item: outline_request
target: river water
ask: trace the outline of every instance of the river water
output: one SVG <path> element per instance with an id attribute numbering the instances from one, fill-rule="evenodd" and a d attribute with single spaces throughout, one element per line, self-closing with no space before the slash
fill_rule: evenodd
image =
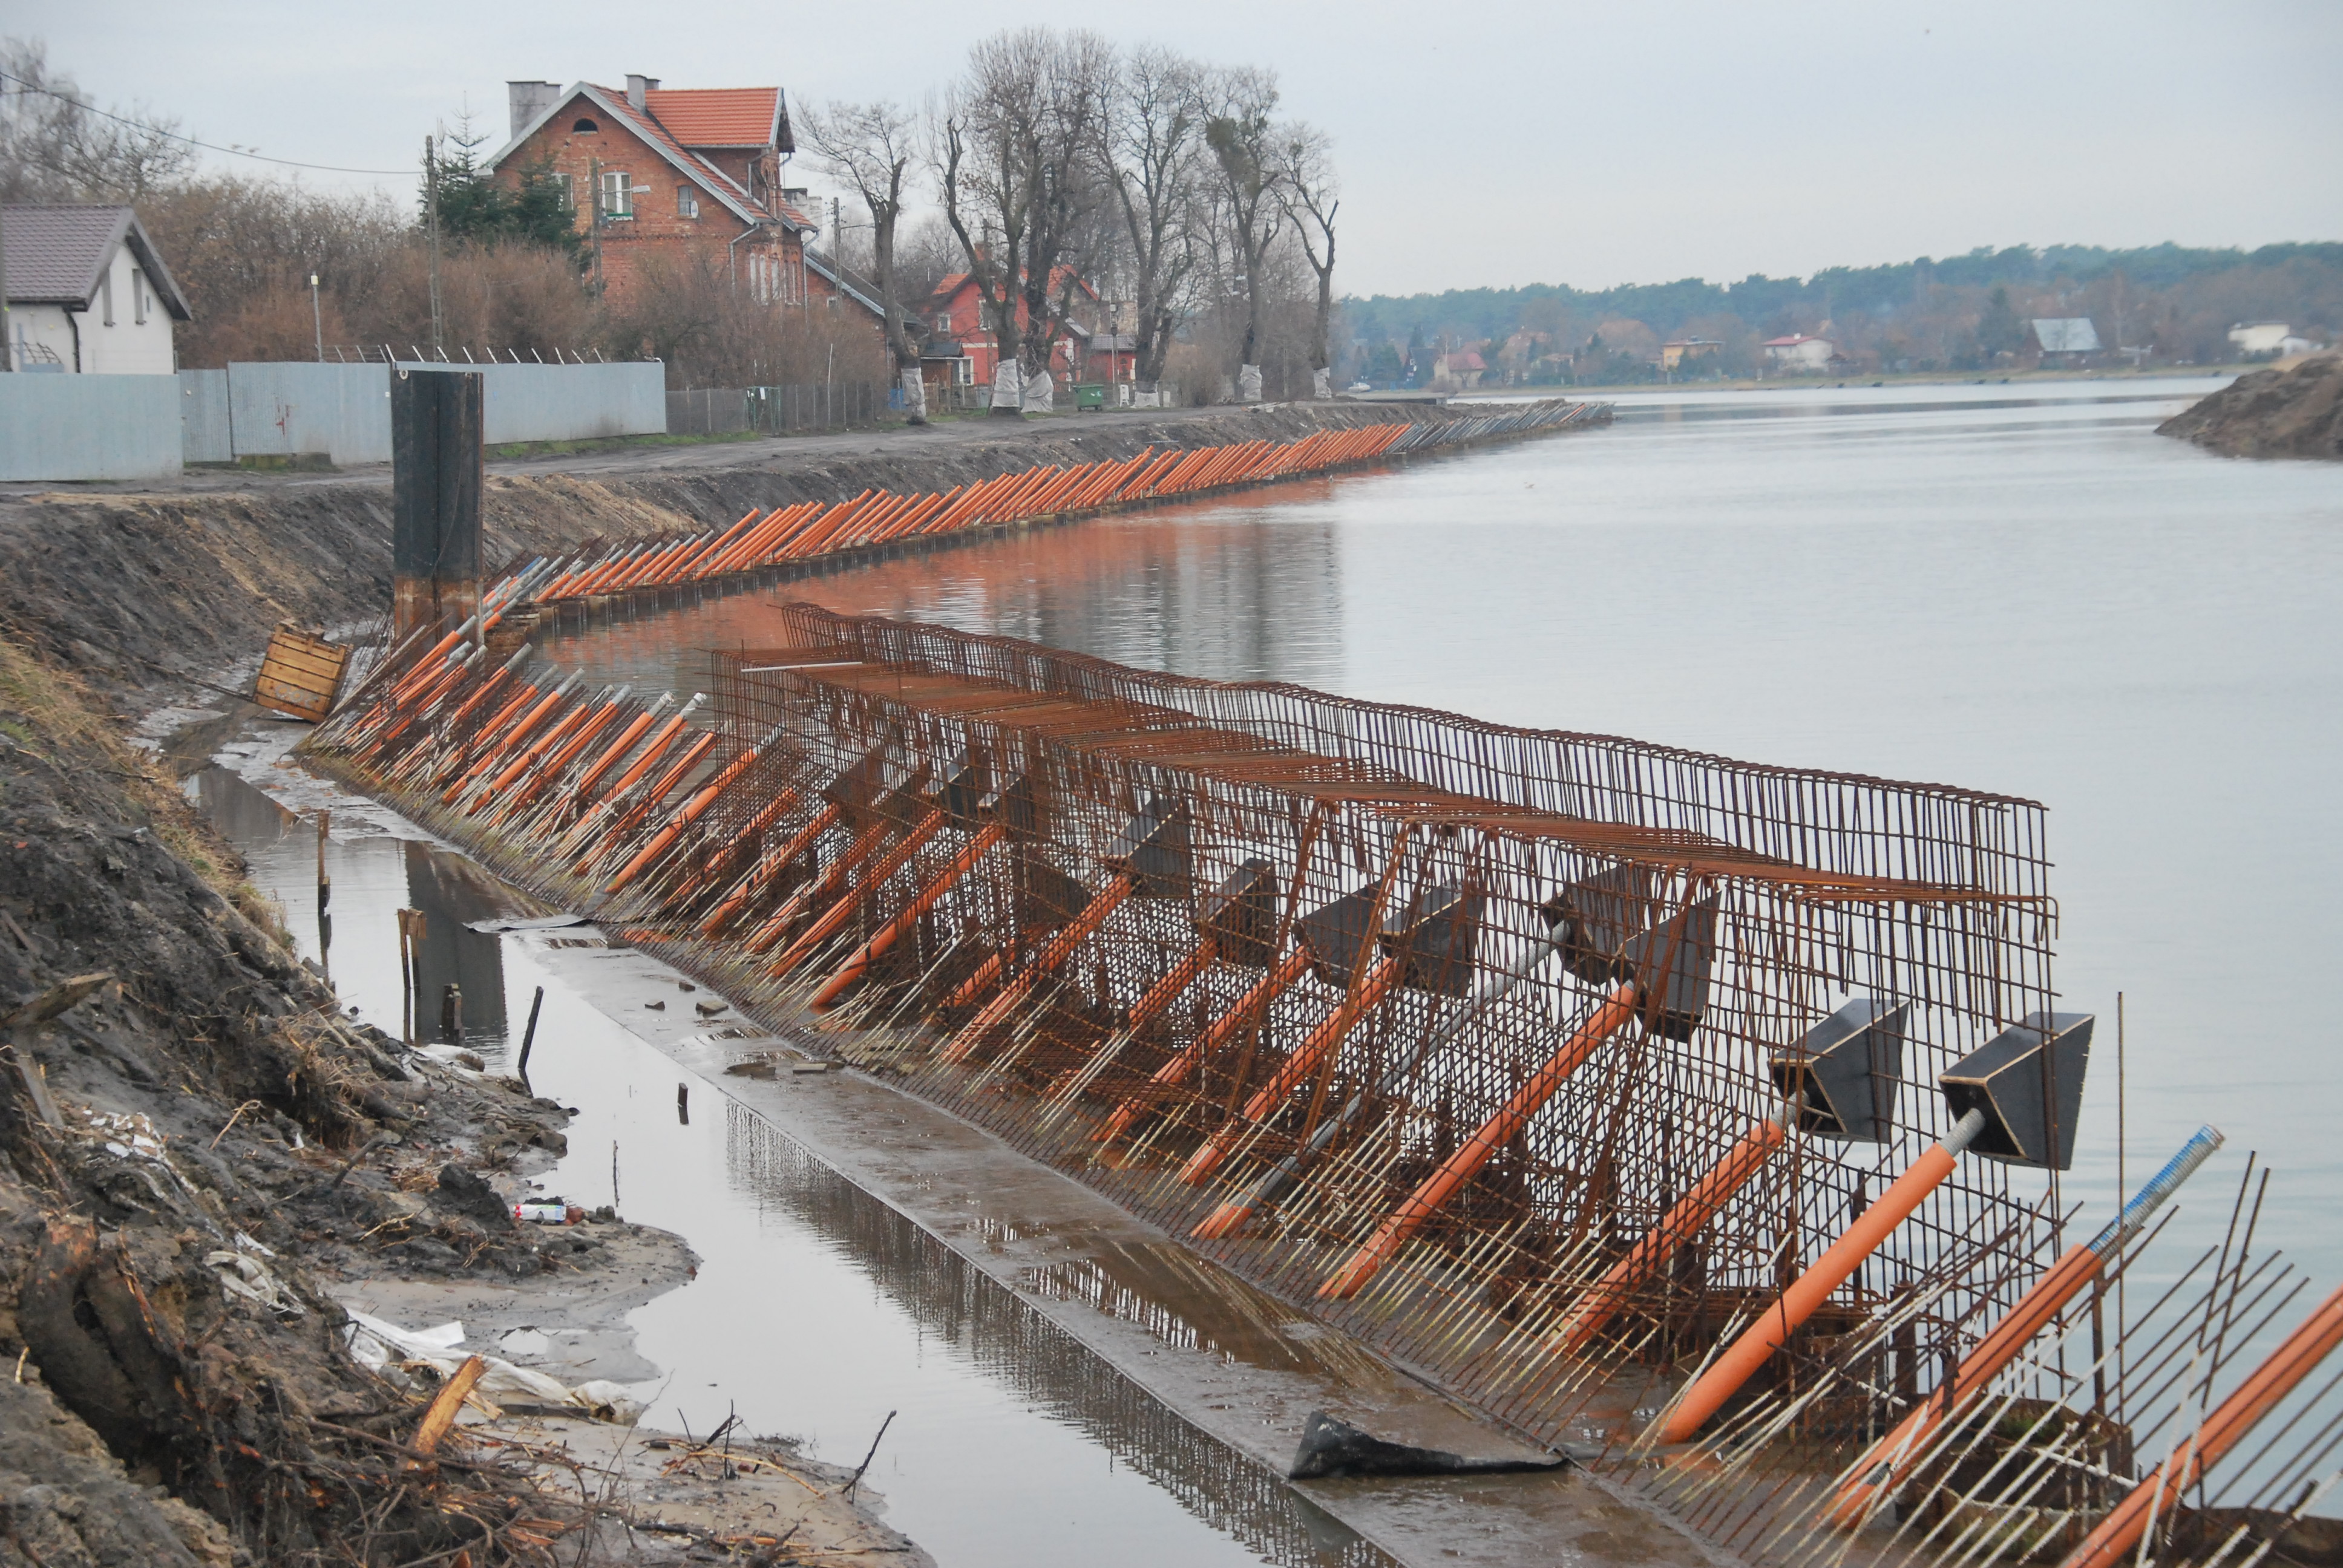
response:
<path id="1" fill-rule="evenodd" d="M 2343 831 L 2331 803 L 2343 751 L 2343 467 L 2223 459 L 2152 432 L 2216 380 L 2116 379 L 2008 386 L 1656 392 L 1621 398 L 1615 427 L 1019 535 L 791 586 L 787 596 L 1018 636 L 1131 663 L 1218 678 L 1287 679 L 1363 699 L 1421 704 L 1517 724 L 1612 733 L 1756 760 L 1959 784 L 2045 801 L 2062 921 L 2056 972 L 2066 1008 L 2101 1016 L 2069 1196 L 2101 1211 L 2116 1187 L 2117 992 L 2125 993 L 2123 1118 L 2135 1183 L 2204 1120 L 2230 1134 L 2229 1171 L 2255 1148 L 2278 1170 L 2262 1230 L 2329 1284 L 2343 1273 L 2343 1232 L 2328 1208 L 2343 1177 L 2343 1032 L 2318 987 L 2343 945 Z M 704 685 L 705 649 L 778 641 L 766 593 L 665 612 L 546 645 L 548 657 L 657 688 Z M 2195 1234 L 2227 1216 L 2207 1176 L 2184 1227 Z"/>

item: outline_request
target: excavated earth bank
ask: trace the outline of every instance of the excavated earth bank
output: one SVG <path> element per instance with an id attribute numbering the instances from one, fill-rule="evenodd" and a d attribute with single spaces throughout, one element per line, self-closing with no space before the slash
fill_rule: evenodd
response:
<path id="1" fill-rule="evenodd" d="M 2157 427 L 2159 434 L 2176 437 L 2232 457 L 2343 458 L 2343 353 L 2313 356 L 2293 365 L 2252 372 L 2207 396 Z"/>
<path id="2" fill-rule="evenodd" d="M 531 1451 L 459 1438 L 428 1456 L 416 1450 L 427 1372 L 396 1387 L 351 1359 L 328 1283 L 427 1279 L 653 1285 L 692 1266 L 679 1239 L 612 1221 L 538 1237 L 505 1219 L 503 1202 L 562 1148 L 567 1112 L 516 1083 L 420 1055 L 343 1016 L 328 985 L 298 962 L 229 848 L 189 809 L 176 781 L 248 707 L 147 753 L 126 743 L 125 722 L 192 699 L 216 707 L 280 619 L 345 626 L 378 617 L 389 596 L 389 483 L 380 472 L 325 477 L 209 476 L 138 491 L 15 487 L 0 497 L 0 1563 L 405 1563 L 659 1562 L 709 1551 L 725 1531 L 721 1514 L 665 1536 L 600 1523 L 626 1497 L 588 1507 L 578 1476 Z M 1440 408 L 1339 406 L 955 428 L 658 455 L 496 465 L 487 494 L 489 558 L 525 557 L 587 541 L 729 524 L 749 509 L 880 488 L 933 490 L 1021 468 L 1400 418 L 1447 419 Z M 917 1548 L 841 1503 L 816 1532 L 832 1550 L 924 1563 Z M 736 1536 L 734 1561 L 782 1561 L 781 1548 Z M 820 1469 L 776 1452 L 776 1474 Z"/>

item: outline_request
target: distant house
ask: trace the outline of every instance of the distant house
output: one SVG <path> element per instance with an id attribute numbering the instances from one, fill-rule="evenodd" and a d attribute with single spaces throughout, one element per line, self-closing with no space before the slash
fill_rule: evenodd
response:
<path id="1" fill-rule="evenodd" d="M 2307 352 L 2316 347 L 2310 340 L 2294 334 L 2288 323 L 2279 322 L 2237 323 L 2226 335 L 2239 358 L 2275 357 Z"/>
<path id="2" fill-rule="evenodd" d="M 1477 388 L 1487 370 L 1486 362 L 1477 351 L 1470 348 L 1460 348 L 1442 354 L 1435 359 L 1431 384 L 1434 388 L 1448 390 Z"/>
<path id="3" fill-rule="evenodd" d="M 539 172 L 559 183 L 582 229 L 593 236 L 605 288 L 623 297 L 650 257 L 697 253 L 766 303 L 799 304 L 838 293 L 836 280 L 808 263 L 805 247 L 820 228 L 780 186 L 783 159 L 796 149 L 781 88 L 663 89 L 657 78 L 629 74 L 623 90 L 581 82 L 564 87 L 544 81 L 508 81 L 511 139 L 488 160 L 487 169 L 508 186 Z"/>
<path id="4" fill-rule="evenodd" d="M 1001 357 L 980 285 L 970 273 L 946 276 L 918 314 L 924 318 L 927 333 L 921 354 L 922 377 L 932 391 L 946 387 L 990 386 Z M 1054 282 L 1061 288 L 1071 284 L 1072 300 L 1063 335 L 1052 347 L 1051 367 L 1053 377 L 1069 382 L 1124 380 L 1135 374 L 1136 338 L 1106 331 L 1106 311 L 1101 295 L 1088 281 L 1061 267 Z M 1017 309 L 1021 328 L 1028 317 L 1021 296 Z"/>
<path id="5" fill-rule="evenodd" d="M 1825 338 L 1804 335 L 1790 335 L 1765 341 L 1762 346 L 1767 368 L 1788 374 L 1827 374 L 1836 356 L 1835 344 Z"/>
<path id="6" fill-rule="evenodd" d="M 176 370 L 174 323 L 191 317 L 186 301 L 130 206 L 11 205 L 0 209 L 7 291 L 8 353 L 15 370 L 28 372 L 170 375 Z"/>
<path id="7" fill-rule="evenodd" d="M 2084 357 L 2103 352 L 2103 346 L 2091 319 L 2087 317 L 2031 319 L 2029 326 L 2044 365 L 2078 365 Z"/>
<path id="8" fill-rule="evenodd" d="M 1716 356 L 1724 347 L 1722 340 L 1686 338 L 1663 343 L 1661 349 L 1661 367 L 1664 371 L 1674 372 L 1687 361 Z"/>

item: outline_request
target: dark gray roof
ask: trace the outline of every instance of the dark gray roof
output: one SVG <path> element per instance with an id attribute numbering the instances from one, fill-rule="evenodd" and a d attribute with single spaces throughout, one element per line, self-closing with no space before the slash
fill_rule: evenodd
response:
<path id="1" fill-rule="evenodd" d="M 116 243 L 126 244 L 171 317 L 183 321 L 191 318 L 188 307 L 131 206 L 105 205 L 11 205 L 0 208 L 0 233 L 4 233 L 7 296 L 12 304 L 56 304 L 86 309 L 95 297 L 105 266 Z"/>

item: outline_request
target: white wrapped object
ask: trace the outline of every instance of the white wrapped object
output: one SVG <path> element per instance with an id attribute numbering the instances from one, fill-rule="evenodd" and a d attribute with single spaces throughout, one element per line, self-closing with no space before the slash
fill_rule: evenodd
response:
<path id="1" fill-rule="evenodd" d="M 1244 365 L 1240 367 L 1237 393 L 1237 400 L 1242 403 L 1257 403 L 1262 400 L 1262 370 L 1259 365 Z"/>
<path id="2" fill-rule="evenodd" d="M 1022 385 L 1021 398 L 1021 411 L 1026 413 L 1051 414 L 1054 407 L 1054 379 L 1045 372 L 1026 378 Z"/>

